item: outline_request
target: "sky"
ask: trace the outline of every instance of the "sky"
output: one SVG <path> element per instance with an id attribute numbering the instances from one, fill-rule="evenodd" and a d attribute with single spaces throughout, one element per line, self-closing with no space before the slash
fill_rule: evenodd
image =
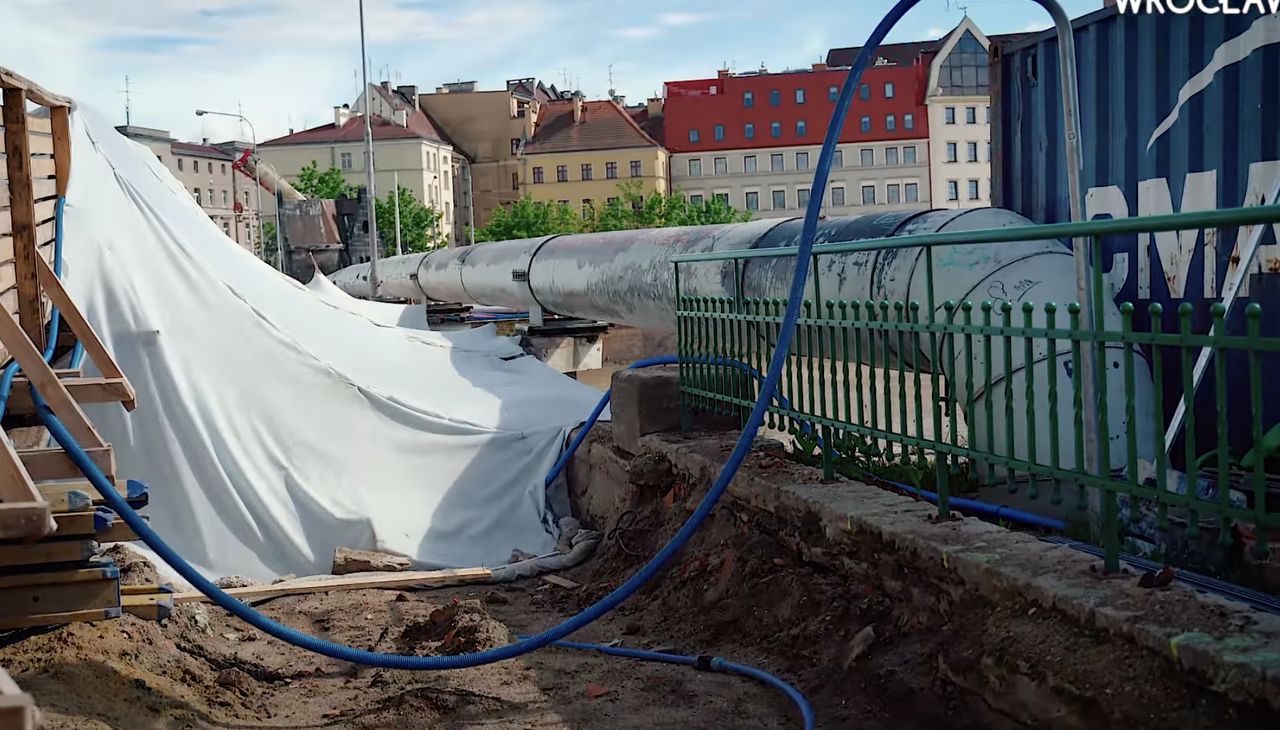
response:
<path id="1" fill-rule="evenodd" d="M 197 108 L 241 113 L 251 121 L 259 141 L 332 121 L 332 106 L 355 101 L 359 90 L 360 43 L 357 0 L 0 0 L 0 26 L 6 29 L 0 64 L 80 103 L 120 125 L 125 122 L 126 76 L 133 124 L 165 129 L 184 140 L 251 138 L 250 130 L 235 119 L 193 115 Z M 661 92 L 664 81 L 712 77 L 724 65 L 735 70 L 799 68 L 821 60 L 831 47 L 861 45 L 891 3 L 887 0 L 645 0 L 364 0 L 370 82 L 385 80 L 430 90 L 445 82 L 477 80 L 482 88 L 501 88 L 506 79 L 535 77 L 561 88 L 579 88 L 589 98 L 604 98 L 611 86 L 632 103 Z M 888 37 L 891 42 L 938 38 L 968 14 L 986 34 L 1048 28 L 1047 12 L 1028 0 L 922 0 Z M 1070 17 L 1100 9 L 1103 0 L 1061 0 Z"/>

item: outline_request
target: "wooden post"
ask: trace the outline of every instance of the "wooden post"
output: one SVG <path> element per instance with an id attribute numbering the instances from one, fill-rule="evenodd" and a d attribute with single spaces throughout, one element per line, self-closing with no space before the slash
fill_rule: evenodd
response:
<path id="1" fill-rule="evenodd" d="M 14 249 L 15 276 L 18 296 L 18 317 L 21 327 L 37 350 L 43 350 L 45 338 L 36 260 L 39 256 L 36 241 L 34 195 L 31 172 L 30 144 L 28 134 L 26 108 L 27 94 L 23 89 L 5 88 L 3 94 L 4 143 L 10 194 L 11 220 Z"/>
<path id="2" fill-rule="evenodd" d="M 56 181 L 56 192 L 59 197 L 65 197 L 69 182 L 71 163 L 71 144 L 70 135 L 69 108 L 64 106 L 50 107 L 52 131 L 53 151 Z"/>

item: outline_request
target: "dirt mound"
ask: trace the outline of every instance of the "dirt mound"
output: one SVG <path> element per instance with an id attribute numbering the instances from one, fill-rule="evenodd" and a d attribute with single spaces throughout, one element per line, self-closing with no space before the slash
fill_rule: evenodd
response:
<path id="1" fill-rule="evenodd" d="M 504 625 L 492 619 L 481 602 L 475 600 L 455 601 L 433 610 L 423 622 L 417 620 L 407 623 L 401 631 L 396 643 L 402 652 L 417 654 L 452 655 L 476 652 L 511 643 L 511 634 Z"/>
<path id="2" fill-rule="evenodd" d="M 103 551 L 103 557 L 113 559 L 119 571 L 121 585 L 146 585 L 157 584 L 159 580 L 158 574 L 154 565 L 139 553 L 122 544 L 115 544 Z"/>

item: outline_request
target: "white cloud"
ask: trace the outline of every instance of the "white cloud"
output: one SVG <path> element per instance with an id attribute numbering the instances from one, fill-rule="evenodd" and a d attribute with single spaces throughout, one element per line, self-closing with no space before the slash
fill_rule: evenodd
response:
<path id="1" fill-rule="evenodd" d="M 925 38 L 932 39 L 940 38 L 947 33 L 947 31 L 935 26 L 936 27 L 931 27 L 925 31 Z"/>
<path id="2" fill-rule="evenodd" d="M 1031 21 L 1022 28 L 1022 32 L 1035 32 L 1044 30 L 1052 26 L 1051 24 L 1045 21 Z"/>
<path id="3" fill-rule="evenodd" d="M 710 20 L 713 16 L 708 13 L 668 12 L 659 14 L 658 20 L 662 25 L 669 26 L 682 26 L 696 24 Z"/>

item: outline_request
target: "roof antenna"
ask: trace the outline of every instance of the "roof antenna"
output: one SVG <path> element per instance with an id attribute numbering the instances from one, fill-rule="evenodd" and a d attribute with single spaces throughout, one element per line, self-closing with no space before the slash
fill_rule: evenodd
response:
<path id="1" fill-rule="evenodd" d="M 131 86 L 130 77 L 126 74 L 125 79 L 124 89 L 118 90 L 125 95 L 125 108 L 126 126 L 131 125 Z"/>

